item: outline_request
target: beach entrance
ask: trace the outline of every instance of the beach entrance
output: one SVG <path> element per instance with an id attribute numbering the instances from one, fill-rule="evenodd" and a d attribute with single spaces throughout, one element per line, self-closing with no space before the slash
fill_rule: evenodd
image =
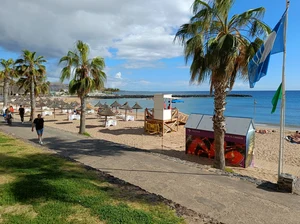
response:
<path id="1" fill-rule="evenodd" d="M 225 157 L 227 164 L 234 166 L 244 167 L 245 168 L 251 165 L 252 160 L 253 156 L 255 131 L 253 121 L 251 118 L 229 117 L 225 117 L 226 127 L 226 131 L 224 145 Z M 214 158 L 215 153 L 214 142 L 214 136 L 212 116 L 210 115 L 195 114 L 191 114 L 189 117 L 185 126 L 186 130 L 186 153 L 201 156 L 201 157 Z"/>

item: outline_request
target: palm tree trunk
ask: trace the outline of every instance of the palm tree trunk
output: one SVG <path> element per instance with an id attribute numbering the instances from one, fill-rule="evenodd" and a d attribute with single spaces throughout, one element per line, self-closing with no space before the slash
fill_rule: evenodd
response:
<path id="1" fill-rule="evenodd" d="M 218 169 L 225 170 L 225 166 L 224 145 L 224 140 L 226 129 L 225 119 L 224 114 L 226 102 L 226 87 L 225 83 L 217 83 L 215 84 L 214 85 L 215 92 L 214 101 L 215 113 L 213 117 L 214 140 L 215 150 L 215 156 L 214 167 Z"/>
<path id="2" fill-rule="evenodd" d="M 8 78 L 4 78 L 4 84 L 3 99 L 3 108 L 7 108 L 8 100 L 9 84 L 9 80 Z"/>
<path id="3" fill-rule="evenodd" d="M 34 112 L 35 114 L 35 105 L 36 105 L 35 101 L 34 86 L 35 88 L 34 84 L 34 80 L 32 77 L 31 84 L 30 98 L 31 102 L 31 110 L 30 121 L 34 122 L 33 121 L 35 116 Z"/>
<path id="4" fill-rule="evenodd" d="M 86 102 L 86 97 L 84 96 L 80 98 L 81 100 L 81 108 L 80 123 L 80 128 L 79 132 L 80 134 L 84 134 L 85 132 L 85 118 Z"/>

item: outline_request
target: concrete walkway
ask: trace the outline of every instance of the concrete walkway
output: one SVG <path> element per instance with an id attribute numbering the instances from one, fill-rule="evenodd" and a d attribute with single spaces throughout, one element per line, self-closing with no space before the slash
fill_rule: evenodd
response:
<path id="1" fill-rule="evenodd" d="M 286 223 L 300 223 L 300 197 L 286 193 L 280 193 L 259 189 L 256 185 L 236 178 L 232 178 L 220 175 L 198 168 L 190 163 L 182 163 L 177 160 L 139 150 L 134 149 L 98 139 L 88 138 L 56 129 L 50 128 L 46 126 L 44 136 L 44 146 L 65 156 L 68 156 L 76 160 L 110 174 L 142 188 L 149 192 L 161 195 L 166 198 L 176 202 L 199 213 L 205 214 L 225 223 Z M 36 132 L 31 132 L 30 124 L 21 124 L 15 121 L 12 127 L 1 122 L 0 129 L 4 132 L 12 134 L 18 138 L 28 140 L 37 144 Z"/>

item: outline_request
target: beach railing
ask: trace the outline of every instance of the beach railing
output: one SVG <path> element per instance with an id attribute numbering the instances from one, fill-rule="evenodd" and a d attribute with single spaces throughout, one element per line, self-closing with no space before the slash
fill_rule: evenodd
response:
<path id="1" fill-rule="evenodd" d="M 181 112 L 179 112 L 178 117 L 178 122 L 181 124 L 186 124 L 187 120 L 189 116 L 188 115 Z"/>

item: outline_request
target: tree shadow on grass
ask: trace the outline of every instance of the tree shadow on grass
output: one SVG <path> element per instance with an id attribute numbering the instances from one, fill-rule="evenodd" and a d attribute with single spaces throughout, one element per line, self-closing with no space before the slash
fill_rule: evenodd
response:
<path id="1" fill-rule="evenodd" d="M 68 170 L 72 170 L 74 166 L 70 163 L 68 163 L 54 155 L 42 154 L 37 153 L 22 157 L 9 156 L 5 154 L 0 154 L 1 163 L 0 167 L 5 170 L 5 173 L 12 175 L 16 178 L 14 182 L 10 183 L 10 191 L 13 195 L 14 199 L 20 202 L 46 201 L 50 199 L 63 201 L 67 201 L 65 196 L 75 192 L 69 192 L 59 185 L 62 183 L 66 183 L 69 179 L 90 180 L 91 178 L 83 172 L 78 171 L 74 172 L 67 172 Z"/>
<path id="2" fill-rule="evenodd" d="M 113 221 L 115 216 L 122 216 L 120 205 L 116 204 L 114 205 L 109 202 L 119 202 L 148 203 L 152 205 L 159 205 L 163 203 L 177 210 L 178 214 L 198 217 L 198 214 L 158 195 L 146 191 L 137 186 L 132 185 L 124 181 L 90 167 L 74 162 L 68 162 L 54 155 L 42 154 L 37 153 L 22 157 L 8 156 L 4 154 L 0 154 L 1 161 L 0 168 L 4 170 L 6 174 L 16 177 L 12 182 L 6 184 L 5 192 L 2 193 L 0 201 L 2 205 L 9 205 L 14 206 L 15 203 L 28 203 L 37 206 L 38 210 L 37 217 L 41 220 L 45 220 L 40 216 L 43 216 L 43 208 L 48 202 L 54 210 L 58 202 L 67 202 L 73 205 L 83 206 L 90 209 L 94 212 L 99 211 L 95 208 L 103 208 L 109 206 L 115 209 L 119 213 L 112 216 L 108 215 Z M 56 218 L 57 213 L 48 215 L 52 218 Z M 71 169 L 78 168 L 75 170 Z"/>

